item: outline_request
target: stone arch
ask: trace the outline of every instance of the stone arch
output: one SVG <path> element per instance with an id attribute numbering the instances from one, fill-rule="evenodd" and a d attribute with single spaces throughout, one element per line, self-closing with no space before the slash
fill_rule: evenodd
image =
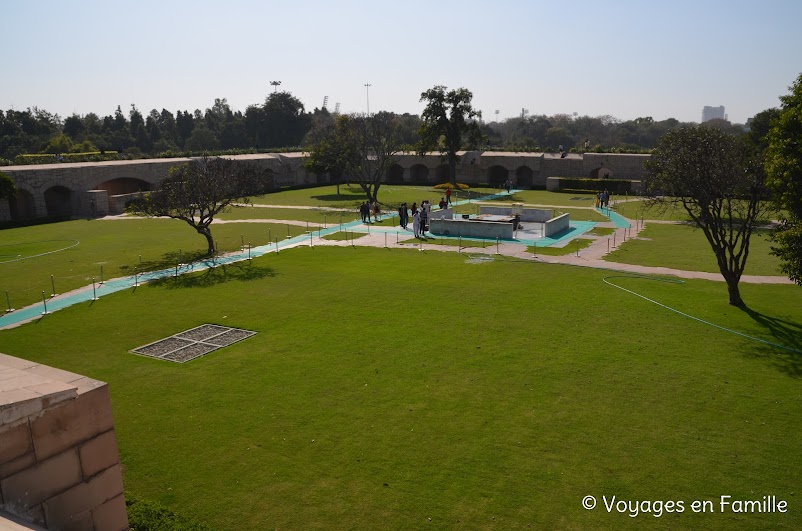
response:
<path id="1" fill-rule="evenodd" d="M 56 185 L 45 190 L 44 194 L 47 216 L 54 217 L 68 217 L 72 215 L 72 204 L 73 192 L 69 189 L 63 186 Z"/>
<path id="2" fill-rule="evenodd" d="M 534 174 L 533 170 L 527 166 L 521 166 L 517 168 L 515 173 L 516 177 L 516 186 L 519 188 L 530 188 L 533 186 L 534 182 L 533 183 Z"/>
<path id="3" fill-rule="evenodd" d="M 487 173 L 488 183 L 495 185 L 502 185 L 506 182 L 509 177 L 509 170 L 502 166 L 498 165 L 494 165 L 489 168 Z"/>
<path id="4" fill-rule="evenodd" d="M 428 183 L 429 173 L 429 168 L 422 164 L 414 164 L 410 169 L 411 181 L 416 184 L 424 184 Z"/>
<path id="5" fill-rule="evenodd" d="M 146 191 L 150 191 L 152 187 L 151 183 L 141 179 L 135 178 L 124 177 L 122 178 L 117 178 L 104 181 L 96 185 L 93 189 L 100 190 L 105 190 L 109 196 L 126 194 Z"/>
<path id="6" fill-rule="evenodd" d="M 613 173 L 611 169 L 603 166 L 595 169 L 590 172 L 589 176 L 594 179 L 598 179 L 613 178 Z"/>
<path id="7" fill-rule="evenodd" d="M 35 204 L 33 196 L 29 191 L 21 188 L 17 188 L 15 196 L 11 197 L 9 201 L 10 216 L 13 221 L 25 220 L 35 218 L 36 216 Z"/>
<path id="8" fill-rule="evenodd" d="M 404 168 L 398 164 L 394 164 L 389 167 L 387 175 L 387 182 L 391 184 L 403 184 Z"/>

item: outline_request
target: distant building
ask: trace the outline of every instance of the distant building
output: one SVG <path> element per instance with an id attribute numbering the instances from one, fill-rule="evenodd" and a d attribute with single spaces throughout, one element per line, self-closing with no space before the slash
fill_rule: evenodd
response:
<path id="1" fill-rule="evenodd" d="M 722 119 L 726 120 L 727 116 L 725 113 L 725 107 L 723 106 L 716 107 L 708 106 L 704 106 L 702 114 L 702 123 L 715 119 Z"/>

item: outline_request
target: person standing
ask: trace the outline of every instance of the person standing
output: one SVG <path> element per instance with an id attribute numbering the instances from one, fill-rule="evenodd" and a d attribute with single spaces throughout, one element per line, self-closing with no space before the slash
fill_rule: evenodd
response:
<path id="1" fill-rule="evenodd" d="M 428 228 L 428 223 L 430 204 L 428 200 L 422 201 L 420 212 L 420 233 L 421 237 L 425 237 L 425 233 Z"/>
<path id="2" fill-rule="evenodd" d="M 451 200 L 452 191 L 451 187 L 448 187 L 446 190 L 446 200 L 447 204 L 451 204 L 452 201 Z"/>
<path id="3" fill-rule="evenodd" d="M 413 231 L 414 237 L 418 238 L 420 235 L 420 224 L 421 222 L 420 213 L 416 208 L 413 214 Z"/>
<path id="4" fill-rule="evenodd" d="M 374 201 L 373 204 L 372 210 L 373 210 L 374 219 L 374 223 L 378 222 L 378 218 L 380 213 L 380 209 L 378 201 Z M 370 213 L 369 216 L 370 218 Z"/>
<path id="5" fill-rule="evenodd" d="M 360 205 L 359 209 L 361 217 L 362 222 L 364 223 L 368 220 L 366 218 L 368 214 L 368 206 L 367 200 Z"/>

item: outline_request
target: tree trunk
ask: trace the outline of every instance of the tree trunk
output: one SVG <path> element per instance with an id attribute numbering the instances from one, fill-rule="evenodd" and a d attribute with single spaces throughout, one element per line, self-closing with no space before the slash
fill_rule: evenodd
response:
<path id="1" fill-rule="evenodd" d="M 215 243 L 210 230 L 208 226 L 198 227 L 197 232 L 201 234 L 206 238 L 208 247 L 207 254 L 210 256 L 214 256 L 215 252 Z"/>
<path id="2" fill-rule="evenodd" d="M 738 307 L 743 307 L 744 303 L 740 296 L 739 287 L 739 283 L 737 279 L 726 279 L 728 289 L 729 297 L 729 304 Z"/>

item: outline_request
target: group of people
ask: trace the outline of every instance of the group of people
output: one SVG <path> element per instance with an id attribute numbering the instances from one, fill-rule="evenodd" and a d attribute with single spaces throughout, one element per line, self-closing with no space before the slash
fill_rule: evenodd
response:
<path id="1" fill-rule="evenodd" d="M 602 208 L 609 207 L 609 199 L 610 195 L 608 190 L 604 190 L 599 192 L 598 193 L 596 199 L 596 207 Z"/>
<path id="2" fill-rule="evenodd" d="M 361 217 L 363 223 L 370 223 L 371 214 L 373 214 L 374 222 L 377 221 L 380 214 L 380 208 L 378 202 L 374 201 L 372 204 L 367 200 L 360 205 L 359 209 Z"/>
<path id="3" fill-rule="evenodd" d="M 398 211 L 400 228 L 408 230 L 410 214 L 412 218 L 412 225 L 413 233 L 416 238 L 421 237 L 429 230 L 429 225 L 431 206 L 430 201 L 424 200 L 419 207 L 416 202 L 412 204 L 411 209 L 405 202 L 400 205 Z M 375 201 L 371 204 L 368 200 L 360 205 L 359 209 L 361 217 L 363 223 L 370 223 L 371 213 L 374 217 L 374 221 L 378 221 L 378 217 L 380 213 L 379 203 Z M 451 198 L 452 192 L 451 188 L 447 188 L 445 195 L 441 199 L 439 205 L 440 209 L 447 208 L 451 203 Z"/>
<path id="4" fill-rule="evenodd" d="M 413 233 L 415 237 L 423 237 L 425 232 L 429 229 L 429 224 L 431 204 L 428 200 L 424 200 L 419 207 L 416 202 L 409 208 L 406 203 L 402 203 L 398 210 L 401 229 L 407 230 L 409 225 L 410 213 L 411 211 Z"/>

